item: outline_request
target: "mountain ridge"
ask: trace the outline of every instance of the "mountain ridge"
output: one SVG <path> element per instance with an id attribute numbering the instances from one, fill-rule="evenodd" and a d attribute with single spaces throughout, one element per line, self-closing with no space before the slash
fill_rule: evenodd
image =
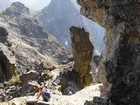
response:
<path id="1" fill-rule="evenodd" d="M 71 49 L 71 45 L 70 36 L 69 28 L 73 25 L 80 26 L 84 26 L 84 24 L 82 18 L 79 13 L 77 9 L 76 9 L 74 5 L 70 0 L 66 1 L 64 0 L 60 0 L 59 2 L 56 0 L 52 0 L 49 5 L 50 6 L 45 7 L 40 13 L 39 19 L 44 28 L 58 39 L 61 44 L 67 48 Z M 65 45 L 65 44 L 67 40 L 68 46 Z M 63 6 L 60 5 L 64 4 L 63 5 Z"/>

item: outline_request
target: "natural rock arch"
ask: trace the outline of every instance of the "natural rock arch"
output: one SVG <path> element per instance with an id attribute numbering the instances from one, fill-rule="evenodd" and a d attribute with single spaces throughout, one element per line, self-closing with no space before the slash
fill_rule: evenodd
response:
<path id="1" fill-rule="evenodd" d="M 140 12 L 139 14 L 140 6 L 140 2 L 137 0 L 77 0 L 80 5 L 82 6 L 81 9 L 81 13 L 87 17 L 95 21 L 104 27 L 106 30 L 105 40 L 106 46 L 105 52 L 104 52 L 101 66 L 99 67 L 99 71 L 103 72 L 100 74 L 104 73 L 104 78 L 100 78 L 100 81 L 104 83 L 104 88 L 102 91 L 102 95 L 108 96 L 110 100 L 110 104 L 113 105 L 137 105 L 139 104 L 140 96 L 140 90 L 139 92 L 140 86 L 140 67 L 139 69 L 140 61 L 139 63 L 140 55 L 140 24 Z M 110 83 L 113 85 L 105 85 L 108 84 Z"/>

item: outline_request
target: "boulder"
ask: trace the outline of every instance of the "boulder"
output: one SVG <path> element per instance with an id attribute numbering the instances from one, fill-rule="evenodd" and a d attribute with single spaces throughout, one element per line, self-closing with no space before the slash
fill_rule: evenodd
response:
<path id="1" fill-rule="evenodd" d="M 49 62 L 46 58 L 40 65 L 41 66 L 43 70 L 49 70 L 51 71 L 57 68 L 55 66 L 53 63 L 54 62 Z"/>
<path id="2" fill-rule="evenodd" d="M 8 32 L 7 31 L 4 27 L 0 27 L 0 36 L 7 37 L 8 36 Z"/>
<path id="3" fill-rule="evenodd" d="M 4 27 L 0 27 L 0 43 L 3 44 L 1 43 L 6 43 L 7 42 L 7 38 L 9 34 L 6 28 Z"/>
<path id="4" fill-rule="evenodd" d="M 37 80 L 39 76 L 39 73 L 37 71 L 31 70 L 30 71 L 21 75 L 19 76 L 21 77 L 19 77 L 22 83 L 28 83 L 28 81 L 33 80 Z"/>
<path id="5" fill-rule="evenodd" d="M 35 94 L 38 90 L 38 88 L 39 84 L 35 81 L 29 81 L 28 83 L 22 84 L 22 87 L 20 96 L 25 96 L 30 95 L 28 96 L 33 95 L 31 96 L 35 95 Z"/>
<path id="6" fill-rule="evenodd" d="M 101 56 L 97 55 L 93 56 L 93 60 L 95 63 L 97 67 L 98 65 L 101 60 Z"/>

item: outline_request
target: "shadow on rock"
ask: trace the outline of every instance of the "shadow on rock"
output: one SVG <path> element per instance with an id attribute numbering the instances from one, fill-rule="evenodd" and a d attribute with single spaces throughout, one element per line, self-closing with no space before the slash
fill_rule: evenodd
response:
<path id="1" fill-rule="evenodd" d="M 37 102 L 36 105 L 50 105 L 48 103 L 42 102 Z"/>

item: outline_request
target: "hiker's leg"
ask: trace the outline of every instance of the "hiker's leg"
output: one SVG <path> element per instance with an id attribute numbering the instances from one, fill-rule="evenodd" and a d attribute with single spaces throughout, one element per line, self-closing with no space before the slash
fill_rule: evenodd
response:
<path id="1" fill-rule="evenodd" d="M 47 102 L 49 101 L 48 97 L 44 96 L 43 95 L 43 100 Z"/>

